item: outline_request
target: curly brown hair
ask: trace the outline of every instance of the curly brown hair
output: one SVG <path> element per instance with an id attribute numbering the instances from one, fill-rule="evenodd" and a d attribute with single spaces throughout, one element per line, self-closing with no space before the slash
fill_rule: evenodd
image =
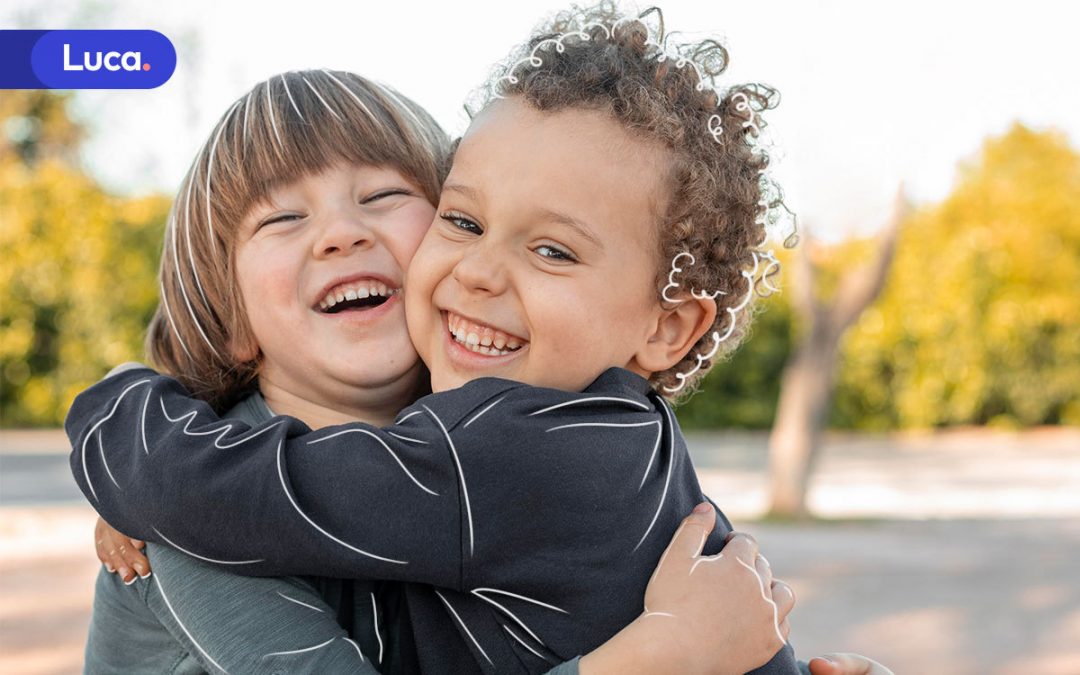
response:
<path id="1" fill-rule="evenodd" d="M 671 195 L 661 220 L 656 282 L 658 295 L 662 294 L 676 255 L 690 253 L 695 264 L 683 264 L 678 281 L 691 289 L 716 295 L 716 321 L 677 365 L 651 376 L 652 387 L 669 395 L 689 395 L 716 361 L 729 355 L 746 335 L 753 316 L 753 298 L 773 288 L 770 279 L 780 265 L 763 246 L 767 237 L 766 226 L 786 210 L 779 187 L 764 173 L 770 160 L 758 138 L 765 125 L 760 113 L 779 104 L 778 92 L 763 84 L 739 84 L 717 90 L 715 80 L 728 66 L 728 51 L 715 39 L 676 44 L 664 30 L 662 12 L 653 7 L 636 16 L 622 14 L 610 1 L 590 7 L 574 7 L 558 14 L 501 64 L 466 109 L 473 116 L 497 98 L 520 97 L 542 112 L 579 108 L 605 111 L 632 133 L 665 146 L 673 158 L 669 176 Z M 784 245 L 795 245 L 794 233 Z"/>

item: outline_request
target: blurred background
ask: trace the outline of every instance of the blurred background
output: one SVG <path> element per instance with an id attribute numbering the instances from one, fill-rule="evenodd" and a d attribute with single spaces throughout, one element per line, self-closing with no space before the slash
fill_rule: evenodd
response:
<path id="1" fill-rule="evenodd" d="M 725 82 L 762 81 L 781 90 L 782 104 L 769 118 L 776 176 L 798 218 L 803 244 L 784 254 L 783 292 L 765 300 L 751 337 L 679 411 L 703 485 L 740 528 L 756 534 L 776 573 L 797 589 L 792 642 L 803 659 L 829 651 L 859 651 L 903 673 L 1080 673 L 1080 90 L 1075 81 L 1080 45 L 1073 35 L 1080 12 L 1072 3 L 918 2 L 705 2 L 675 0 L 661 3 L 668 30 L 724 37 L 733 61 Z M 119 362 L 141 359 L 144 329 L 157 303 L 155 276 L 167 211 L 184 171 L 218 117 L 255 82 L 288 69 L 332 66 L 387 82 L 425 106 L 454 134 L 468 125 L 460 105 L 500 59 L 561 2 L 348 3 L 82 2 L 15 0 L 0 7 L 0 28 L 151 28 L 166 34 L 178 49 L 178 67 L 170 82 L 152 91 L 0 92 L 0 673 L 79 673 L 95 573 L 93 515 L 70 479 L 61 420 L 73 397 Z"/>

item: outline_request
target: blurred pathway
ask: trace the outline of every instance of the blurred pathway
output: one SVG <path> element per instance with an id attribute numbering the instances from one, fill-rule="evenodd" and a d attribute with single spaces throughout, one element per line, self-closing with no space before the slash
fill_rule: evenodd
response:
<path id="1" fill-rule="evenodd" d="M 868 436 L 830 435 L 813 482 L 811 502 L 817 512 L 839 520 L 783 526 L 753 520 L 765 508 L 765 437 L 760 434 L 692 434 L 689 443 L 705 489 L 741 528 L 756 534 L 776 573 L 792 583 L 800 597 L 793 619 L 793 645 L 804 658 L 831 650 L 861 651 L 877 658 L 898 672 L 969 675 L 1018 673 L 1075 675 L 1080 672 L 1080 430 L 1046 429 L 1017 435 L 971 430 L 938 435 Z M 70 477 L 62 435 L 0 432 L 0 674 L 79 673 L 96 565 L 92 547 L 93 512 L 84 504 Z"/>

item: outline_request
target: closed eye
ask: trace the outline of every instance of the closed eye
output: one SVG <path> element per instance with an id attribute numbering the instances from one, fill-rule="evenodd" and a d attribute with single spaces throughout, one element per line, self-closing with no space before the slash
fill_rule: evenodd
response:
<path id="1" fill-rule="evenodd" d="M 301 219 L 305 216 L 293 213 L 287 213 L 270 217 L 260 222 L 257 227 L 260 227 L 279 222 L 285 222 L 297 219 Z"/>
<path id="2" fill-rule="evenodd" d="M 359 202 L 362 204 L 369 204 L 385 198 L 397 195 L 414 196 L 414 192 L 401 188 L 393 188 L 379 191 L 366 197 Z"/>

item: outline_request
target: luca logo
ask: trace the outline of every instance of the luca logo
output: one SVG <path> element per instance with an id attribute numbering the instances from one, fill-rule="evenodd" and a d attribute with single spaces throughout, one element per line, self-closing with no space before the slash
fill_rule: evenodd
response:
<path id="1" fill-rule="evenodd" d="M 176 52 L 170 41 L 163 34 L 150 30 L 90 30 L 12 31 L 0 31 L 0 63 L 6 64 L 0 78 L 0 88 L 97 89 L 147 89 L 159 87 L 170 78 L 176 67 Z"/>
<path id="2" fill-rule="evenodd" d="M 151 64 L 142 62 L 142 53 L 137 51 L 127 51 L 122 54 L 116 51 L 111 51 L 104 54 L 100 51 L 94 52 L 93 56 L 88 52 L 84 52 L 82 64 L 71 62 L 71 45 L 65 42 L 63 46 L 64 54 L 63 70 L 68 71 L 80 71 L 84 70 L 95 71 L 100 70 L 104 64 L 104 68 L 111 71 L 117 71 L 122 69 L 128 71 L 151 70 Z"/>

